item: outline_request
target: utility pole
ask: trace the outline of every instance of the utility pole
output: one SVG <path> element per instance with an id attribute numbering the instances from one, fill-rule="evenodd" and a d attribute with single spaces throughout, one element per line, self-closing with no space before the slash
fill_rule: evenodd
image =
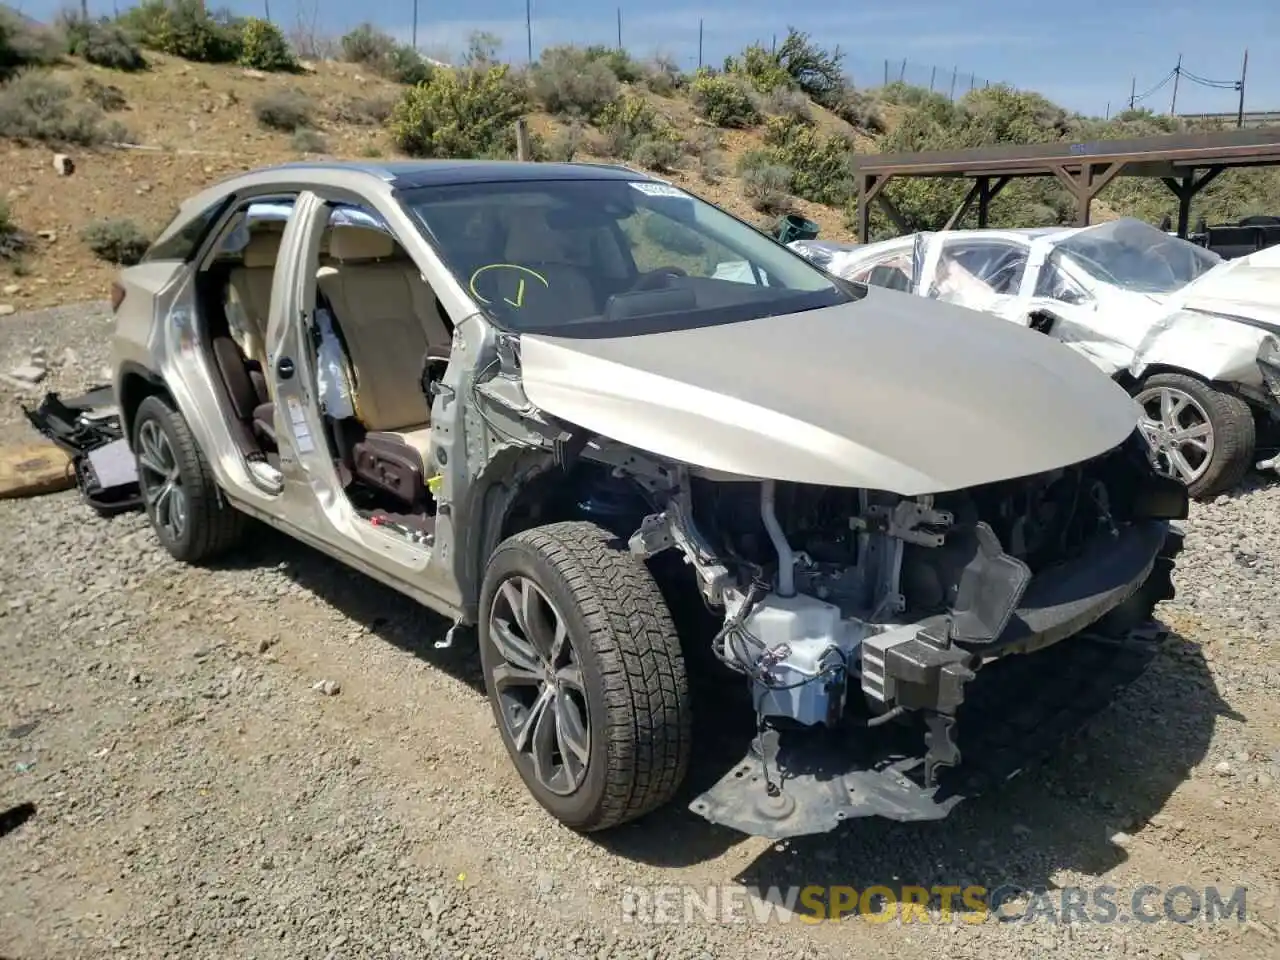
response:
<path id="1" fill-rule="evenodd" d="M 934 65 L 931 70 L 931 74 L 929 86 L 929 91 L 933 92 L 936 75 L 936 65 Z"/>
<path id="2" fill-rule="evenodd" d="M 900 69 L 899 82 L 904 84 L 905 80 L 905 73 L 907 66 L 907 60 L 908 59 L 904 58 Z"/>
<path id="3" fill-rule="evenodd" d="M 620 52 L 623 48 L 622 37 L 622 12 L 620 6 L 617 9 L 617 48 Z"/>
<path id="4" fill-rule="evenodd" d="M 418 13 L 419 5 L 417 0 L 413 0 L 412 29 L 411 44 L 415 52 L 418 48 L 417 41 Z"/>
<path id="5" fill-rule="evenodd" d="M 1104 120 L 1110 120 L 1110 101 L 1107 101 L 1106 106 Z"/>
<path id="6" fill-rule="evenodd" d="M 1136 98 L 1136 75 L 1131 80 L 1131 94 L 1129 100 L 1129 110 L 1131 111 L 1135 108 Z"/>
<path id="7" fill-rule="evenodd" d="M 1174 81 L 1170 112 L 1170 116 L 1176 116 L 1176 103 L 1180 79 L 1182 58 L 1182 54 L 1180 52 L 1174 74 Z"/>
<path id="8" fill-rule="evenodd" d="M 701 70 L 703 63 L 703 19 L 699 18 L 698 35 L 698 69 Z"/>
<path id="9" fill-rule="evenodd" d="M 1237 119 L 1237 127 L 1242 128 L 1243 124 L 1245 87 L 1245 82 L 1247 73 L 1248 55 L 1248 51 L 1246 47 L 1244 54 L 1241 77 L 1239 84 L 1239 97 Z"/>
<path id="10" fill-rule="evenodd" d="M 884 85 L 887 86 L 889 82 L 889 63 L 888 59 L 885 59 L 884 64 Z"/>
<path id="11" fill-rule="evenodd" d="M 532 64 L 533 59 L 532 48 L 531 9 L 532 0 L 526 0 L 526 22 L 527 44 L 527 59 L 529 64 Z"/>
<path id="12" fill-rule="evenodd" d="M 955 87 L 958 74 L 958 66 L 953 66 L 953 75 L 951 83 L 949 98 L 950 100 L 954 101 L 955 95 Z"/>

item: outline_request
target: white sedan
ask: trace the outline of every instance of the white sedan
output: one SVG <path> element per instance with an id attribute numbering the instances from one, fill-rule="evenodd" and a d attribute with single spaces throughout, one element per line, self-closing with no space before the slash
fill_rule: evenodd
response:
<path id="1" fill-rule="evenodd" d="M 1082 353 L 1128 388 L 1143 409 L 1142 429 L 1160 470 L 1185 482 L 1194 497 L 1209 497 L 1235 486 L 1255 460 L 1258 430 L 1280 426 L 1280 247 L 1230 261 L 1140 221 L 1126 218 L 1084 228 L 994 229 L 924 232 L 859 246 L 821 241 L 796 241 L 789 245 L 837 276 L 955 303 L 994 314 L 1053 336 Z M 1260 469 L 1277 468 L 1276 457 L 1257 464 Z"/>

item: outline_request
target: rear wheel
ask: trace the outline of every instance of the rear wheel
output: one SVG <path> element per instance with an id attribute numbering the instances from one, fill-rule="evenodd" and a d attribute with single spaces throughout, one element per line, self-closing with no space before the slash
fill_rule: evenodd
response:
<path id="1" fill-rule="evenodd" d="M 219 556 L 237 544 L 241 538 L 247 517 L 232 507 L 221 494 L 207 462 L 182 415 L 157 396 L 149 396 L 142 401 L 135 417 L 133 441 L 139 480 L 147 514 L 162 545 L 176 559 L 190 563 L 199 563 Z"/>
<path id="2" fill-rule="evenodd" d="M 1146 378 L 1134 395 L 1142 411 L 1140 429 L 1152 453 L 1157 470 L 1185 484 L 1193 498 L 1208 498 L 1238 486 L 1251 465 L 1256 445 L 1255 424 L 1251 408 L 1240 398 L 1215 388 L 1196 378 L 1185 374 L 1163 373 Z"/>
<path id="3" fill-rule="evenodd" d="M 481 595 L 480 650 L 486 687 L 502 738 L 526 786 L 543 807 L 564 824 L 580 831 L 602 830 L 638 817 L 669 801 L 687 773 L 691 741 L 691 714 L 685 666 L 675 628 L 657 584 L 644 563 L 611 533 L 589 522 L 565 522 L 531 529 L 503 541 L 490 559 Z"/>

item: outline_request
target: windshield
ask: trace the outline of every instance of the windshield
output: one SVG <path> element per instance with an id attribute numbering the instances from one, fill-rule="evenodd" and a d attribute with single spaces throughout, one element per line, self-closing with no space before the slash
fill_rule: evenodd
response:
<path id="1" fill-rule="evenodd" d="M 408 190 L 401 199 L 454 275 L 497 324 L 515 332 L 537 332 L 563 336 L 613 336 L 746 320 L 813 309 L 848 301 L 854 296 L 799 255 L 710 204 L 666 184 L 649 181 L 573 179 L 461 184 Z"/>
<path id="2" fill-rule="evenodd" d="M 1223 261 L 1217 254 L 1190 242 L 1167 234 L 1141 221 L 1124 218 L 1079 231 L 1056 243 L 1055 254 L 1070 260 L 1091 277 L 1102 282 L 1131 291 L 1156 294 L 1173 293 Z"/>

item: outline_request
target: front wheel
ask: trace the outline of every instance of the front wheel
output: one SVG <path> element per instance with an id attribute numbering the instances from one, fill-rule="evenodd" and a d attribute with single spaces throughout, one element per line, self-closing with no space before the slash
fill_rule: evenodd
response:
<path id="1" fill-rule="evenodd" d="M 158 396 L 148 396 L 139 406 L 134 422 L 133 443 L 139 482 L 147 514 L 161 544 L 176 559 L 190 564 L 215 559 L 240 541 L 247 518 L 223 499 L 208 464 L 183 416 Z"/>
<path id="2" fill-rule="evenodd" d="M 1150 449 L 1157 469 L 1185 484 L 1192 498 L 1202 499 L 1214 496 L 1237 486 L 1251 465 L 1256 447 L 1255 426 L 1252 409 L 1237 396 L 1217 389 L 1201 380 L 1185 374 L 1161 373 L 1147 378 L 1138 388 L 1135 399 L 1142 411 L 1140 429 Z"/>
<path id="3" fill-rule="evenodd" d="M 563 522 L 523 531 L 500 544 L 489 561 L 481 593 L 480 652 L 488 695 L 505 745 L 528 789 L 542 806 L 565 825 L 585 832 L 605 829 L 636 818 L 664 804 L 675 794 L 687 772 L 691 743 L 691 709 L 685 666 L 676 630 L 659 588 L 645 564 L 611 533 L 589 522 Z"/>

